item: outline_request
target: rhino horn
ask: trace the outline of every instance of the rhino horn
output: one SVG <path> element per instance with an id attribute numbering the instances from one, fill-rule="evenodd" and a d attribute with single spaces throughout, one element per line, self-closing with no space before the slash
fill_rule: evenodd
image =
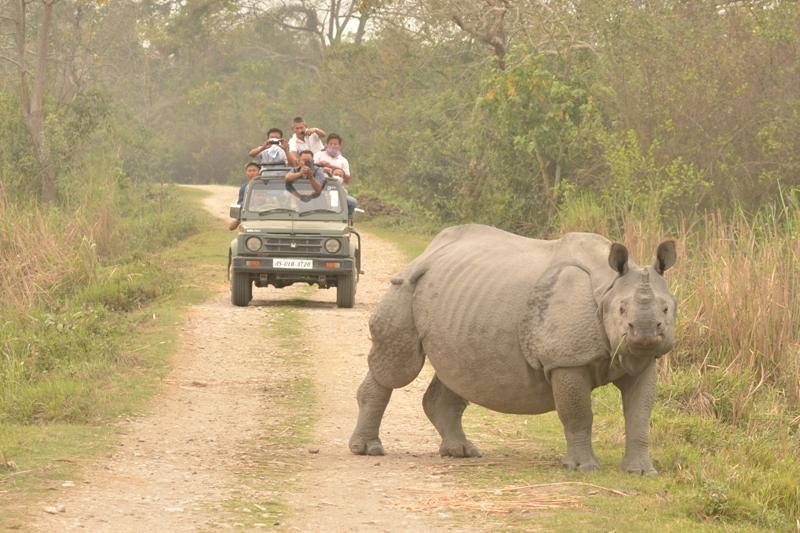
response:
<path id="1" fill-rule="evenodd" d="M 646 305 L 651 303 L 654 299 L 654 295 L 649 279 L 649 271 L 646 269 L 642 269 L 640 282 L 635 292 L 634 299 L 637 304 Z"/>

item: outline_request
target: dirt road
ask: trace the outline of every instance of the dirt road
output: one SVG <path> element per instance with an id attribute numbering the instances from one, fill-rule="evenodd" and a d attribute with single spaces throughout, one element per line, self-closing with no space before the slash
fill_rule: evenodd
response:
<path id="1" fill-rule="evenodd" d="M 419 490 L 447 490 L 448 477 L 440 475 L 443 460 L 437 456 L 438 437 L 421 410 L 420 400 L 428 380 L 423 376 L 406 389 L 394 392 L 382 430 L 387 457 L 375 458 L 351 456 L 346 445 L 356 417 L 355 391 L 366 370 L 366 355 L 369 349 L 368 318 L 392 276 L 405 262 L 393 245 L 365 234 L 364 276 L 360 280 L 355 309 L 336 309 L 335 290 L 310 290 L 306 288 L 254 289 L 254 301 L 247 309 L 230 306 L 227 284 L 221 283 L 212 299 L 191 308 L 181 330 L 174 367 L 148 414 L 124 426 L 125 438 L 110 457 L 98 461 L 85 472 L 85 481 L 59 489 L 52 499 L 43 502 L 31 529 L 43 531 L 197 531 L 278 529 L 292 531 L 405 531 L 465 530 L 464 525 L 447 524 L 446 512 L 419 513 L 408 509 L 419 507 Z M 285 385 L 300 377 L 309 380 L 315 407 L 305 410 L 312 421 L 310 442 L 301 449 L 275 445 L 277 435 L 294 432 Z M 288 348 L 269 333 L 288 311 L 299 318 L 301 344 Z M 237 191 L 232 187 L 208 186 L 207 209 L 227 222 L 227 207 Z M 268 501 L 287 506 L 286 519 L 275 520 L 262 503 Z M 284 470 L 269 481 L 270 471 L 253 467 L 272 463 Z M 300 366 L 289 350 L 301 350 L 305 355 Z"/>

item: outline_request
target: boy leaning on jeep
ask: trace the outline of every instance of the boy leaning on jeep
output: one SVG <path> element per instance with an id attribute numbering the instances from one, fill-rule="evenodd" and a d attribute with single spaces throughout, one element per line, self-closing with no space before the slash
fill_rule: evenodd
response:
<path id="1" fill-rule="evenodd" d="M 251 181 L 260 174 L 260 164 L 253 162 L 249 162 L 245 168 L 245 175 L 246 179 L 240 186 L 237 203 L 240 207 L 243 203 L 247 185 Z M 239 220 L 231 220 L 228 226 L 229 230 L 235 230 L 239 225 Z"/>

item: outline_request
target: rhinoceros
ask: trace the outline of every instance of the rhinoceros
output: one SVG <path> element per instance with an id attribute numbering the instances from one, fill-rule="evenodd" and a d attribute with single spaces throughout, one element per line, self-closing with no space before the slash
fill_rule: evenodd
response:
<path id="1" fill-rule="evenodd" d="M 427 356 L 436 372 L 423 398 L 424 411 L 442 438 L 439 453 L 443 456 L 480 457 L 479 450 L 465 437 L 461 420 L 468 401 L 502 413 L 537 414 L 556 410 L 564 428 L 567 449 L 561 463 L 572 469 L 589 470 L 600 467 L 591 445 L 592 421 L 591 395 L 592 389 L 612 382 L 621 390 L 626 432 L 625 454 L 621 466 L 623 470 L 648 475 L 656 474 L 649 453 L 649 420 L 655 397 L 657 359 L 673 347 L 677 303 L 662 274 L 676 262 L 675 241 L 663 241 L 657 248 L 653 265 L 641 267 L 629 259 L 626 247 L 593 233 L 570 233 L 557 240 L 530 239 L 487 226 L 471 224 L 443 229 L 418 258 L 391 280 L 391 285 L 369 322 L 372 344 L 368 359 L 369 369 L 356 394 L 360 413 L 348 447 L 355 454 L 384 455 L 379 433 L 380 425 L 393 389 L 404 387 L 417 377 Z"/>

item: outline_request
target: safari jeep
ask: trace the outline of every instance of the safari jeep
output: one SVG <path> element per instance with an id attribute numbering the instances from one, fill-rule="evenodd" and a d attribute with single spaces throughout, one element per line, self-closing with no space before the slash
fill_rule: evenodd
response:
<path id="1" fill-rule="evenodd" d="M 361 264 L 360 236 L 352 227 L 348 219 L 346 191 L 338 181 L 327 180 L 320 194 L 316 193 L 306 179 L 299 179 L 292 183 L 286 183 L 283 178 L 289 169 L 275 169 L 263 173 L 248 185 L 242 205 L 231 205 L 230 216 L 240 220 L 239 233 L 230 245 L 229 266 L 231 301 L 235 306 L 246 306 L 252 300 L 252 286 L 281 288 L 297 283 L 305 283 L 323 288 L 337 288 L 337 307 L 353 308 Z"/>

